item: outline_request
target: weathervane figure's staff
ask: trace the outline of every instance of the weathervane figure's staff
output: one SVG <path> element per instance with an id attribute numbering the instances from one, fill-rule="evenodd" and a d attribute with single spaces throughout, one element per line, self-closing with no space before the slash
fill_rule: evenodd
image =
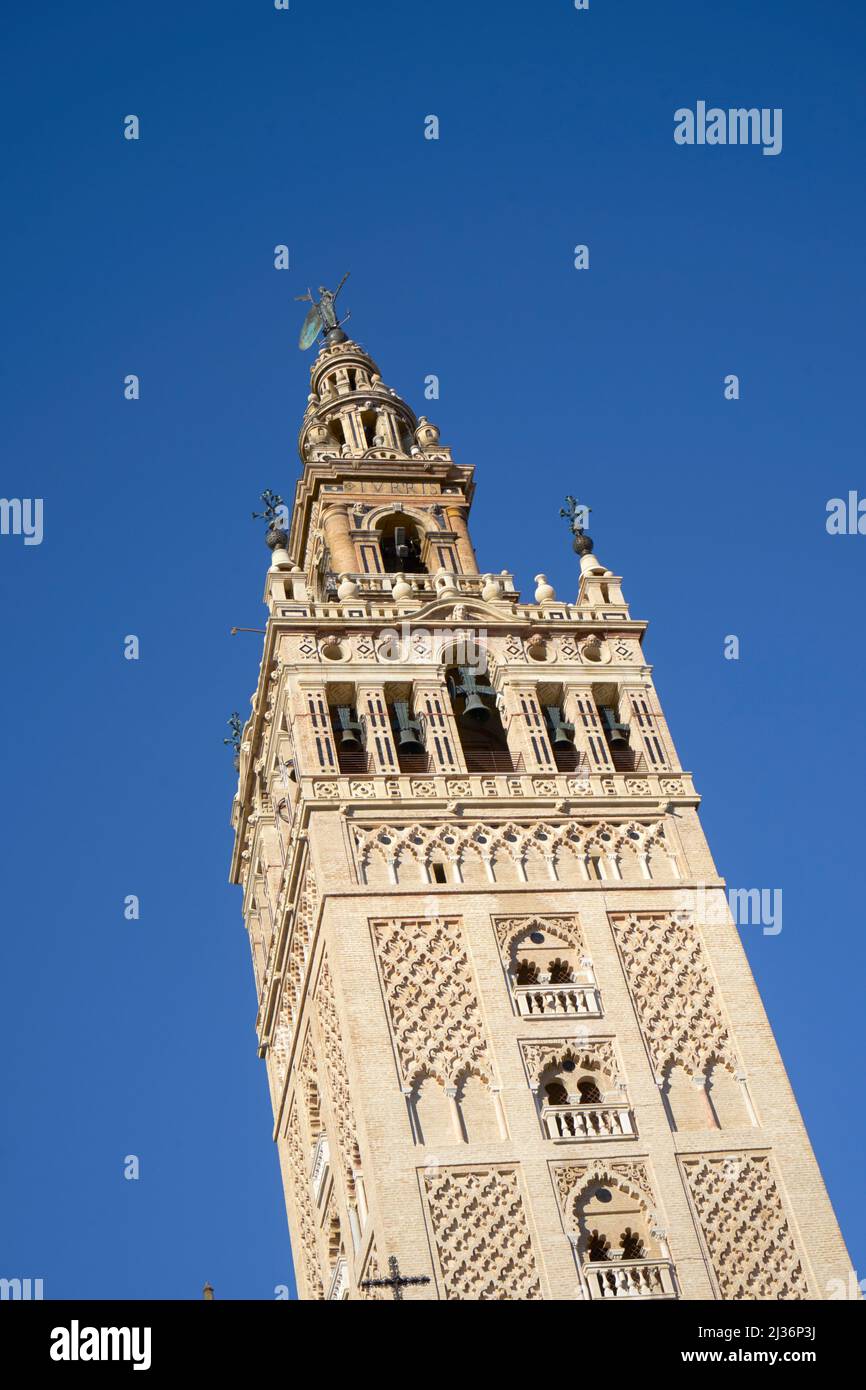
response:
<path id="1" fill-rule="evenodd" d="M 304 295 L 295 297 L 297 302 L 310 301 L 312 306 L 304 320 L 299 339 L 299 346 L 303 351 L 312 346 L 320 332 L 324 332 L 326 341 L 330 343 L 342 341 L 345 337 L 341 330 L 341 324 L 346 322 L 351 314 L 347 314 L 343 320 L 338 320 L 335 306 L 338 295 L 350 273 L 346 272 L 336 289 L 333 293 L 324 286 L 319 287 L 320 299 L 316 301 L 310 288 Z"/>

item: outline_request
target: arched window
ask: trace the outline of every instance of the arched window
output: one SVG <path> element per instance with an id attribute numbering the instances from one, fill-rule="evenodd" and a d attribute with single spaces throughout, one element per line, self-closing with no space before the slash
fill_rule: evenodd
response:
<path id="1" fill-rule="evenodd" d="M 517 985 L 526 985 L 538 983 L 539 966 L 537 961 L 528 959 L 522 959 L 517 966 L 516 981 Z"/>
<path id="2" fill-rule="evenodd" d="M 601 1093 L 594 1079 L 590 1077 L 584 1077 L 579 1080 L 577 1084 L 577 1091 L 581 1099 L 581 1104 L 600 1104 L 602 1101 Z"/>
<path id="3" fill-rule="evenodd" d="M 568 961 L 557 957 L 550 965 L 550 982 L 554 984 L 569 983 L 573 981 L 573 969 Z"/>
<path id="4" fill-rule="evenodd" d="M 587 1243 L 587 1251 L 588 1259 L 592 1262 L 606 1261 L 609 1257 L 610 1243 L 606 1237 L 595 1229 L 589 1233 Z"/>
<path id="5" fill-rule="evenodd" d="M 468 666 L 454 666 L 447 671 L 447 680 L 462 750 L 468 771 L 515 771 L 518 766 L 509 750 L 507 736 L 487 674 Z"/>
<path id="6" fill-rule="evenodd" d="M 644 1247 L 643 1240 L 640 1234 L 629 1227 L 626 1227 L 619 1241 L 623 1260 L 636 1260 L 644 1258 Z"/>
<path id="7" fill-rule="evenodd" d="M 421 557 L 421 540 L 416 523 L 409 517 L 401 513 L 394 513 L 384 518 L 378 525 L 383 568 L 386 573 L 427 574 L 427 568 Z"/>
<path id="8" fill-rule="evenodd" d="M 561 1080 L 557 1079 L 546 1084 L 545 1089 L 548 1105 L 568 1105 L 568 1092 L 566 1087 Z"/>

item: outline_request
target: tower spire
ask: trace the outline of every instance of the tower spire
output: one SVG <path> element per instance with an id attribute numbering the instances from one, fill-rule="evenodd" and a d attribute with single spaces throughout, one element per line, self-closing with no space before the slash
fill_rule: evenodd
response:
<path id="1" fill-rule="evenodd" d="M 585 1300 L 811 1298 L 849 1278 L 850 1266 L 779 1059 L 698 816 L 699 797 L 673 743 L 642 648 L 646 623 L 632 618 L 617 577 L 600 565 L 587 532 L 588 509 L 569 496 L 564 509 L 582 569 L 577 601 L 559 600 L 542 573 L 524 602 L 508 572 L 480 575 L 467 526 L 475 475 L 383 380 L 368 351 L 343 334 L 335 317 L 314 360 L 299 444 L 302 466 L 288 528 L 276 493 L 263 497 L 274 561 L 267 574 L 264 649 L 248 722 L 231 726 L 239 764 L 232 879 L 241 885 L 258 995 L 257 1036 L 269 1083 L 300 1295 L 306 1299 Z"/>

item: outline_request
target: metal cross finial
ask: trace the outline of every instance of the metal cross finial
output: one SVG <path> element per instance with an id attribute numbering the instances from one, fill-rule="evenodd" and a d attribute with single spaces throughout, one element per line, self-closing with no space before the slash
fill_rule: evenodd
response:
<path id="1" fill-rule="evenodd" d="M 223 739 L 224 745 L 231 746 L 237 756 L 240 750 L 242 726 L 241 717 L 238 711 L 234 711 L 226 722 L 229 726 L 231 731 L 230 737 Z"/>
<path id="2" fill-rule="evenodd" d="M 560 508 L 560 516 L 568 519 L 571 529 L 576 536 L 582 534 L 588 523 L 591 508 L 583 504 L 579 504 L 574 496 L 566 495 L 567 508 Z"/>
<path id="3" fill-rule="evenodd" d="M 591 509 L 584 504 L 579 504 L 574 496 L 566 495 L 567 507 L 560 509 L 560 516 L 567 519 L 574 538 L 572 547 L 576 554 L 582 557 L 592 552 L 593 544 L 592 539 L 585 530 Z"/>
<path id="4" fill-rule="evenodd" d="M 389 1257 L 388 1266 L 391 1277 L 361 1281 L 360 1288 L 371 1288 L 382 1287 L 391 1289 L 393 1301 L 403 1301 L 403 1288 L 408 1286 L 429 1284 L 432 1280 L 427 1276 L 401 1276 L 397 1257 L 393 1255 Z"/>
<path id="5" fill-rule="evenodd" d="M 261 500 L 265 505 L 265 510 L 261 513 L 252 512 L 252 519 L 266 519 L 270 525 L 274 525 L 282 519 L 279 510 L 283 504 L 283 497 L 267 488 L 260 496 Z"/>

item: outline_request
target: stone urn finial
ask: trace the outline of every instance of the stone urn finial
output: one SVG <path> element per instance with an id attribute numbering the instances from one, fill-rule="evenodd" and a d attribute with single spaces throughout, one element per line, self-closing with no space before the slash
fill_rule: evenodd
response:
<path id="1" fill-rule="evenodd" d="M 343 602 L 357 598 L 360 591 L 358 582 L 347 573 L 339 574 L 339 581 L 337 590 L 337 594 L 340 601 Z"/>
<path id="2" fill-rule="evenodd" d="M 535 601 L 538 603 L 545 603 L 555 600 L 555 590 L 547 581 L 545 574 L 539 574 L 535 576 L 536 587 L 535 592 Z"/>
<path id="3" fill-rule="evenodd" d="M 405 573 L 398 573 L 393 576 L 391 589 L 392 597 L 396 600 L 401 601 L 412 597 L 412 588 L 406 579 Z"/>

